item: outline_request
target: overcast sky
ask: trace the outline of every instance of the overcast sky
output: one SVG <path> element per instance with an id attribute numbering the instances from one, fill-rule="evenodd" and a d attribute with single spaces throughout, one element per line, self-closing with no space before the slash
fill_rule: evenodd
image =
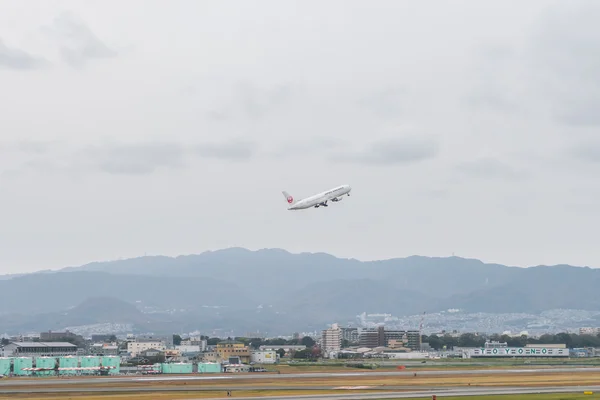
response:
<path id="1" fill-rule="evenodd" d="M 74 0 L 0 0 L 0 272 L 22 272 L 145 255 L 181 255 L 235 246 L 253 249 L 279 247 L 294 252 L 319 251 L 366 260 L 417 255 L 467 257 L 519 266 L 565 263 L 600 267 L 598 198 L 600 193 L 600 1 L 458 1 L 318 1 Z M 353 187 L 352 196 L 328 208 L 289 212 L 282 189 L 299 198 L 346 183 Z"/>

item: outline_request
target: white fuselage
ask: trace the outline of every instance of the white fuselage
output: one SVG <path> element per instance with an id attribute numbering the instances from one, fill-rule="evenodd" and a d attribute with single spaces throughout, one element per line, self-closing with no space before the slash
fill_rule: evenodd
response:
<path id="1" fill-rule="evenodd" d="M 341 200 L 343 195 L 349 195 L 351 188 L 349 185 L 343 185 L 335 188 L 300 200 L 291 205 L 288 209 L 291 210 L 296 210 L 305 209 L 313 207 L 318 207 L 322 205 L 326 205 L 328 201 L 337 201 Z"/>

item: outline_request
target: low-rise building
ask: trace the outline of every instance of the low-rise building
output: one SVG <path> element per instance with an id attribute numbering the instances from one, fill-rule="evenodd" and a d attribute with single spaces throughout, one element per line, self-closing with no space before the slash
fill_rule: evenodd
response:
<path id="1" fill-rule="evenodd" d="M 140 352 L 139 354 L 141 357 L 150 358 L 161 357 L 159 356 L 164 355 L 164 351 L 163 351 L 156 349 L 152 348 Z"/>
<path id="2" fill-rule="evenodd" d="M 119 348 L 116 343 L 95 343 L 90 346 L 89 353 L 93 355 L 104 356 L 109 356 L 113 355 L 115 356 L 119 354 Z"/>
<path id="3" fill-rule="evenodd" d="M 197 346 L 200 348 L 199 351 L 206 351 L 207 347 L 207 340 L 202 339 L 199 337 L 191 337 L 186 339 L 182 340 L 180 346 Z"/>
<path id="4" fill-rule="evenodd" d="M 271 350 L 276 351 L 282 349 L 284 350 L 286 354 L 292 351 L 301 351 L 306 349 L 306 345 L 261 345 L 258 350 L 265 351 Z"/>
<path id="5" fill-rule="evenodd" d="M 220 354 L 215 351 L 206 351 L 208 352 L 203 352 L 200 357 L 203 362 L 208 363 L 215 363 L 221 360 L 219 355 Z"/>
<path id="6" fill-rule="evenodd" d="M 279 355 L 274 351 L 252 351 L 250 357 L 250 361 L 254 363 L 263 364 L 273 364 L 278 362 Z"/>
<path id="7" fill-rule="evenodd" d="M 64 342 L 12 342 L 4 346 L 2 357 L 24 357 L 31 356 L 42 357 L 47 356 L 51 357 L 56 356 L 72 356 L 77 354 L 78 347 L 72 343 Z"/>
<path id="8" fill-rule="evenodd" d="M 165 336 L 145 334 L 135 336 L 135 338 L 128 336 L 128 342 L 132 339 L 139 342 L 144 341 L 162 342 L 166 348 L 174 348 L 173 335 L 165 335 Z"/>
<path id="9" fill-rule="evenodd" d="M 227 373 L 249 372 L 250 367 L 248 365 L 238 364 L 225 364 L 227 365 L 223 365 L 223 371 Z"/>
<path id="10" fill-rule="evenodd" d="M 176 359 L 180 358 L 182 354 L 181 351 L 180 351 L 176 349 L 166 349 L 164 352 L 165 357 L 168 358 L 172 359 Z"/>
<path id="11" fill-rule="evenodd" d="M 92 334 L 91 337 L 91 341 L 95 343 L 102 342 L 108 342 L 112 340 L 115 340 L 115 335 L 113 334 Z"/>
<path id="12" fill-rule="evenodd" d="M 201 352 L 203 348 L 199 345 L 178 345 L 180 346 L 175 346 L 175 349 L 179 351 L 181 354 L 188 353 L 192 353 Z"/>
<path id="13" fill-rule="evenodd" d="M 243 343 L 231 340 L 227 340 L 221 342 L 217 344 L 216 348 L 216 352 L 218 353 L 221 360 L 229 360 L 230 357 L 239 357 L 241 363 L 250 363 L 250 352 L 248 347 L 243 344 Z"/>
<path id="14" fill-rule="evenodd" d="M 154 349 L 162 351 L 166 350 L 165 343 L 161 341 L 152 339 L 138 339 L 135 341 L 131 341 L 127 343 L 127 352 L 133 357 L 135 357 L 142 352 L 150 349 Z"/>
<path id="15" fill-rule="evenodd" d="M 82 336 L 71 332 L 67 330 L 64 332 L 52 332 L 54 331 L 42 332 L 40 334 L 40 341 L 45 342 L 68 339 L 68 340 L 72 339 L 80 341 L 84 340 Z"/>

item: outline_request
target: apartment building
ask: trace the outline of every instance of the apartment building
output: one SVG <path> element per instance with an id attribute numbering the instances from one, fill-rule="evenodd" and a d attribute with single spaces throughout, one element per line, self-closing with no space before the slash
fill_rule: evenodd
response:
<path id="1" fill-rule="evenodd" d="M 341 328 L 342 332 L 342 339 L 347 341 L 351 343 L 358 343 L 359 341 L 359 333 L 358 328 L 352 328 L 348 327 L 346 328 Z"/>
<path id="2" fill-rule="evenodd" d="M 342 335 L 342 331 L 338 325 L 339 324 L 332 324 L 331 328 L 322 331 L 321 344 L 321 350 L 324 356 L 328 357 L 331 352 L 339 352 L 341 349 Z"/>
<path id="3" fill-rule="evenodd" d="M 402 330 L 385 330 L 384 326 L 378 326 L 380 327 L 366 329 L 361 332 L 359 336 L 359 346 L 371 348 L 380 347 L 389 347 L 390 341 L 394 341 L 395 344 L 400 342 L 404 343 L 404 346 L 412 350 L 419 351 L 421 347 L 421 336 L 419 331 L 413 330 L 406 331 Z"/>

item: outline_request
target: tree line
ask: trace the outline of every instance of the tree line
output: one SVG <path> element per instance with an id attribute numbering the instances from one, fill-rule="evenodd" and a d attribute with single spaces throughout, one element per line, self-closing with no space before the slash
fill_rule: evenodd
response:
<path id="1" fill-rule="evenodd" d="M 486 341 L 495 341 L 506 343 L 510 347 L 523 347 L 529 344 L 565 344 L 567 348 L 600 347 L 600 335 L 581 335 L 563 332 L 556 334 L 546 334 L 542 335 L 538 338 L 533 338 L 525 335 L 514 337 L 508 335 L 492 334 L 491 335 L 471 333 L 464 333 L 459 336 L 453 336 L 449 334 L 441 335 L 422 335 L 422 343 L 428 343 L 434 350 L 450 350 L 455 347 L 483 347 Z M 234 340 L 244 344 L 253 349 L 257 349 L 261 346 L 265 345 L 272 346 L 303 345 L 307 347 L 307 352 L 300 352 L 299 355 L 312 355 L 316 342 L 313 338 L 306 336 L 301 338 L 288 340 L 280 338 L 269 339 L 241 337 L 227 338 L 227 340 Z M 223 338 L 203 336 L 200 338 L 207 341 L 207 345 L 216 345 L 224 340 Z M 342 348 L 359 344 L 343 340 L 342 343 Z M 182 339 L 178 335 L 174 335 L 174 341 L 176 345 L 180 343 Z"/>

